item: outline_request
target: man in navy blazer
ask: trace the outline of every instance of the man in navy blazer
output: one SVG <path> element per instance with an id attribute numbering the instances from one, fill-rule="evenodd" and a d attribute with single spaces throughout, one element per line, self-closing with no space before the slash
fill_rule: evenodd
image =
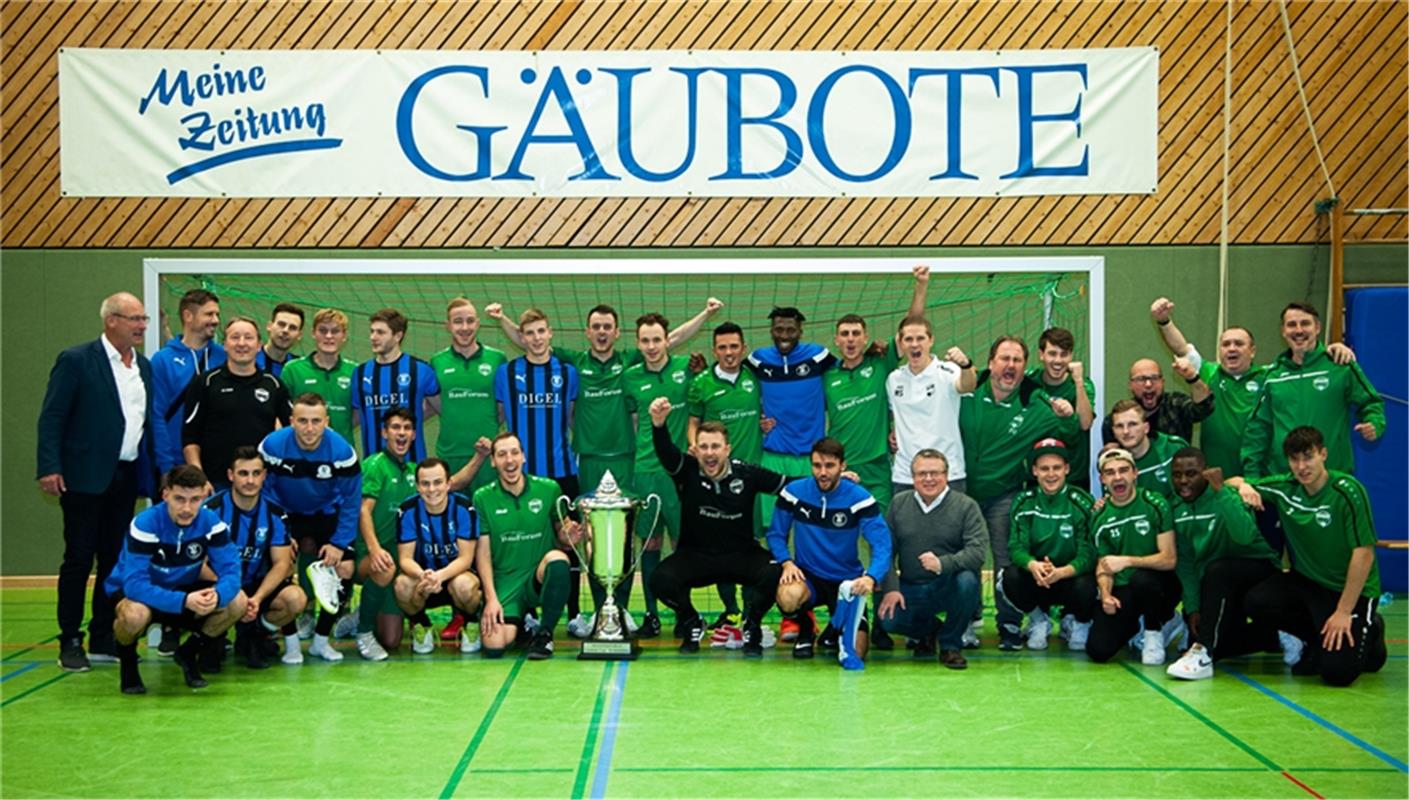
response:
<path id="1" fill-rule="evenodd" d="M 62 351 L 52 368 L 38 423 L 37 477 L 41 491 L 59 497 L 64 519 L 65 550 L 58 580 L 59 666 L 68 672 L 89 670 L 81 633 L 86 585 L 96 557 L 98 571 L 89 626 L 89 649 L 95 661 L 115 661 L 114 609 L 102 586 L 116 563 L 140 492 L 149 495 L 155 490 L 152 442 L 152 371 L 149 361 L 134 348 L 141 344 L 149 319 L 140 300 L 130 293 L 119 293 L 105 299 L 100 309 L 105 332 L 97 339 Z"/>

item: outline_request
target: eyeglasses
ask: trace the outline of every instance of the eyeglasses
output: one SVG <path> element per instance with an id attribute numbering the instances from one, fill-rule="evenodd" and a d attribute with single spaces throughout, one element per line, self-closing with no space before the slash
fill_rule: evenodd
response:
<path id="1" fill-rule="evenodd" d="M 931 479 L 941 477 L 947 474 L 945 471 L 933 470 L 917 471 L 913 474 L 916 478 L 927 479 Z"/>
<path id="2" fill-rule="evenodd" d="M 1147 383 L 1151 384 L 1161 382 L 1163 377 L 1159 375 L 1141 375 L 1139 376 L 1133 376 L 1130 378 L 1130 382 L 1139 384 L 1142 383 Z"/>
<path id="3" fill-rule="evenodd" d="M 138 315 L 112 314 L 111 316 L 117 317 L 134 323 L 148 323 L 151 318 L 149 315 L 142 314 Z"/>

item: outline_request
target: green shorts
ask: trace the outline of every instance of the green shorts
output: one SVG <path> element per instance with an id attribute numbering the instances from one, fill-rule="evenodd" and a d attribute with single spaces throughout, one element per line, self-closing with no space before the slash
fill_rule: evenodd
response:
<path id="1" fill-rule="evenodd" d="M 634 475 L 634 456 L 629 454 L 617 456 L 580 455 L 578 461 L 578 475 L 580 490 L 583 494 L 595 491 L 607 471 L 611 472 L 619 487 L 625 489 L 631 487 Z"/>
<path id="2" fill-rule="evenodd" d="M 867 490 L 876 500 L 882 515 L 887 510 L 893 495 L 891 478 L 892 472 L 891 456 L 887 455 L 879 458 L 858 464 L 847 463 L 848 470 L 856 472 L 863 488 Z"/>
<path id="3" fill-rule="evenodd" d="M 764 450 L 760 466 L 791 479 L 800 478 L 811 474 L 810 455 L 787 455 Z M 770 524 L 774 506 L 776 502 L 776 496 L 771 494 L 759 494 L 760 503 L 757 510 L 759 525 L 765 533 Z"/>
<path id="4" fill-rule="evenodd" d="M 674 482 L 666 473 L 636 473 L 632 486 L 632 493 L 644 502 L 652 494 L 659 496 L 661 505 L 659 518 L 652 531 L 650 527 L 655 518 L 655 501 L 650 501 L 650 505 L 642 508 L 638 514 L 635 529 L 637 536 L 644 538 L 652 534 L 658 535 L 667 534 L 673 543 L 679 540 L 681 521 L 681 505 Z"/>

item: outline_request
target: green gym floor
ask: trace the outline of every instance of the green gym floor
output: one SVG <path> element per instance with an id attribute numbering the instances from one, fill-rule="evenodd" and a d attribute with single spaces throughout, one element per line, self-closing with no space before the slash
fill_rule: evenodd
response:
<path id="1" fill-rule="evenodd" d="M 875 653 L 864 672 L 847 673 L 827 656 L 795 663 L 787 649 L 768 650 L 761 662 L 745 662 L 738 652 L 707 648 L 698 656 L 680 656 L 671 641 L 649 641 L 640 660 L 628 663 L 576 661 L 576 645 L 559 638 L 556 657 L 543 662 L 461 656 L 454 647 L 420 658 L 401 653 L 378 665 L 361 661 L 350 642 L 342 642 L 348 660 L 252 672 L 232 662 L 203 691 L 188 690 L 171 661 L 147 658 L 142 668 L 150 694 L 131 698 L 119 694 L 116 665 L 99 665 L 87 674 L 64 674 L 55 665 L 53 589 L 0 590 L 4 661 L 0 679 L 0 795 L 7 797 L 453 797 L 821 797 L 826 796 L 1407 797 L 1409 748 L 1405 602 L 1388 608 L 1390 660 L 1384 670 L 1341 690 L 1290 675 L 1276 654 L 1225 663 L 1213 680 L 1182 684 L 1136 662 L 1096 665 L 1053 642 L 1048 652 L 999 653 L 993 643 L 991 611 L 984 649 L 969 652 L 969 670 L 954 673 L 904 652 Z"/>

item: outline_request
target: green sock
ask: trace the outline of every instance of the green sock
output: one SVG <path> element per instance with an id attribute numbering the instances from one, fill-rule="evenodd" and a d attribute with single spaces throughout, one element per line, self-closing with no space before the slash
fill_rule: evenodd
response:
<path id="1" fill-rule="evenodd" d="M 375 632 L 376 619 L 385 601 L 386 595 L 390 593 L 390 588 L 378 586 L 374 581 L 368 579 L 362 584 L 361 597 L 358 609 L 359 619 L 357 630 L 358 634 Z"/>
<path id="2" fill-rule="evenodd" d="M 641 568 L 643 587 L 643 591 L 647 613 L 658 614 L 657 599 L 655 594 L 651 587 L 651 580 L 656 568 L 661 563 L 661 554 L 659 550 L 642 551 L 641 558 Z"/>
<path id="3" fill-rule="evenodd" d="M 541 593 L 542 616 L 540 623 L 545 630 L 552 631 L 561 617 L 568 598 L 571 578 L 568 562 L 554 559 L 545 566 L 543 585 Z"/>

